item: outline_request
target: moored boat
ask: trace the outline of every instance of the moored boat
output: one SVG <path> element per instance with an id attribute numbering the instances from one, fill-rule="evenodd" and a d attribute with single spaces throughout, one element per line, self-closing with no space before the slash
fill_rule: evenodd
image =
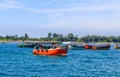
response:
<path id="1" fill-rule="evenodd" d="M 45 48 L 41 45 L 38 45 L 36 46 L 35 47 L 33 50 L 33 53 L 37 55 L 47 55 L 60 56 L 66 56 L 67 55 L 68 47 L 64 47 L 58 46 L 47 49 L 48 48 L 44 49 Z"/>
<path id="2" fill-rule="evenodd" d="M 80 45 L 72 44 L 67 46 L 69 47 L 68 48 L 71 50 L 84 50 L 84 48 L 85 50 L 84 45 Z"/>
<path id="3" fill-rule="evenodd" d="M 115 44 L 114 47 L 116 49 L 120 49 L 120 44 Z"/>
<path id="4" fill-rule="evenodd" d="M 23 47 L 30 47 L 34 48 L 34 45 L 35 47 L 38 43 L 29 42 L 25 42 L 17 45 L 22 48 Z"/>
<path id="5" fill-rule="evenodd" d="M 97 45 L 92 47 L 93 50 L 107 50 L 111 47 L 110 46 L 109 44 L 105 44 L 101 45 Z"/>

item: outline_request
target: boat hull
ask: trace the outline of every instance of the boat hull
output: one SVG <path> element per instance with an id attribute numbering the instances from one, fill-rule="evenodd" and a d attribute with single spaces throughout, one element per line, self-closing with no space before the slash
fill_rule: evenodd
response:
<path id="1" fill-rule="evenodd" d="M 115 45 L 114 48 L 116 49 L 120 49 L 120 46 Z"/>
<path id="2" fill-rule="evenodd" d="M 64 55 L 62 56 L 67 55 L 67 49 L 55 48 L 57 49 L 47 49 L 49 50 L 45 49 L 39 49 L 41 50 L 34 49 L 33 52 L 34 54 L 39 55 L 62 55 L 60 56 Z"/>
<path id="3" fill-rule="evenodd" d="M 70 45 L 69 48 L 71 50 L 84 50 L 85 49 L 84 46 L 74 46 Z"/>
<path id="4" fill-rule="evenodd" d="M 109 46 L 93 46 L 92 49 L 95 50 L 107 50 L 111 47 Z"/>

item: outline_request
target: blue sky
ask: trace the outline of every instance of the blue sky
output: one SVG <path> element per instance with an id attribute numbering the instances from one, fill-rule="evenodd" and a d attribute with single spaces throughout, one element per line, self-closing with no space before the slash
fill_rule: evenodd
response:
<path id="1" fill-rule="evenodd" d="M 97 34 L 98 35 L 105 35 L 109 36 L 113 35 L 117 36 L 120 35 L 120 0 L 0 0 L 0 35 L 14 35 L 16 34 L 20 36 L 25 34 L 23 33 L 28 33 L 30 37 L 41 37 L 46 36 L 48 32 L 55 33 L 53 32 L 65 34 L 71 33 L 74 33 L 75 35 L 82 36 L 90 34 L 91 35 Z"/>

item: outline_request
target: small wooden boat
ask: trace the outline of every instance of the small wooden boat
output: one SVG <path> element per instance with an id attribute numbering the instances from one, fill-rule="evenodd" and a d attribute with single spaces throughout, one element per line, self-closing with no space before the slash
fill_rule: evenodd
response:
<path id="1" fill-rule="evenodd" d="M 60 56 L 66 56 L 67 55 L 68 47 L 63 47 L 59 46 L 57 47 L 53 47 L 49 49 L 46 48 L 45 50 L 44 47 L 42 45 L 38 45 L 34 47 L 36 48 L 33 49 L 33 53 L 37 55 L 47 55 Z"/>
<path id="2" fill-rule="evenodd" d="M 2 42 L 2 44 L 5 44 L 7 42 Z"/>
<path id="3" fill-rule="evenodd" d="M 106 44 L 102 45 L 97 45 L 92 47 L 93 50 L 107 50 L 111 47 L 110 46 L 109 44 Z"/>
<path id="4" fill-rule="evenodd" d="M 115 44 L 114 47 L 116 49 L 120 49 L 120 44 Z"/>
<path id="5" fill-rule="evenodd" d="M 23 47 L 30 47 L 34 48 L 34 45 L 35 47 L 38 43 L 29 42 L 25 42 L 17 45 L 22 48 Z"/>
<path id="6" fill-rule="evenodd" d="M 84 50 L 84 48 L 85 50 L 84 45 L 79 45 L 73 44 L 75 45 L 72 44 L 67 46 L 69 47 L 68 48 L 71 50 Z"/>
<path id="7" fill-rule="evenodd" d="M 83 48 L 88 49 L 92 49 L 93 45 L 89 45 L 87 44 L 83 46 L 85 47 Z"/>

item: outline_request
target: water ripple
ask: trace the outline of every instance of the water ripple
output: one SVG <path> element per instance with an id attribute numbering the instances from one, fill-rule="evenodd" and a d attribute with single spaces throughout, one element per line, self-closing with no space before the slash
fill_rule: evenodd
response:
<path id="1" fill-rule="evenodd" d="M 97 51 L 91 50 L 69 50 L 68 55 L 63 57 L 59 56 L 37 56 L 32 53 L 32 48 L 18 48 L 16 44 L 12 43 L 8 43 L 10 44 L 6 44 L 0 45 L 0 77 L 119 77 L 120 75 L 120 50 L 116 50 L 111 48 L 110 50 L 95 50 Z"/>

